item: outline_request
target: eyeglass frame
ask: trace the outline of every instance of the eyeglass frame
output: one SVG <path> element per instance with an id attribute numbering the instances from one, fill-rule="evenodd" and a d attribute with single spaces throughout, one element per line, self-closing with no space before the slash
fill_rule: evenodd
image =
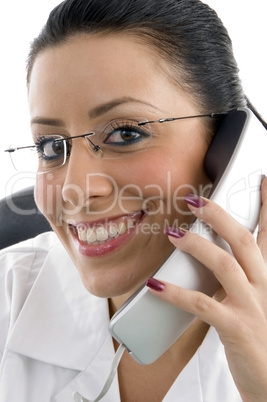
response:
<path id="1" fill-rule="evenodd" d="M 146 121 L 148 120 L 137 122 L 137 126 L 143 126 L 147 124 L 170 122 L 181 120 L 207 117 L 216 118 L 221 117 L 237 109 L 233 109 L 223 112 L 218 112 L 207 114 L 196 115 L 180 117 L 168 118 L 161 118 L 161 119 Z M 56 139 L 53 141 L 68 141 L 79 138 L 83 138 L 92 136 L 96 133 L 92 132 L 88 133 L 64 138 Z M 26 146 L 6 149 L 4 152 L 8 152 L 10 154 L 18 150 L 24 149 L 37 148 L 37 145 Z M 99 145 L 95 145 L 89 138 L 88 140 L 93 146 L 95 151 L 101 151 L 101 147 Z M 71 155 L 68 153 L 64 159 L 63 163 L 51 170 L 54 170 L 65 165 L 67 158 Z M 93 153 L 96 157 L 100 158 L 103 156 L 99 156 L 93 152 Z M 40 174 L 48 173 L 49 171 L 44 172 L 37 172 Z M 106 159 L 112 159 L 111 157 Z M 112 158 L 115 159 L 117 158 Z"/>

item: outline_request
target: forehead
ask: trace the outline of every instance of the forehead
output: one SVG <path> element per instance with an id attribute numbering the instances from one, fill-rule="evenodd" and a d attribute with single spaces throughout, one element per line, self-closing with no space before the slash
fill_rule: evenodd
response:
<path id="1" fill-rule="evenodd" d="M 168 111 L 170 106 L 170 101 L 177 104 L 189 101 L 185 93 L 177 86 L 173 82 L 164 71 L 164 62 L 150 45 L 140 44 L 133 37 L 116 35 L 96 36 L 83 35 L 71 39 L 64 44 L 49 48 L 38 55 L 33 66 L 29 87 L 29 101 L 31 114 L 48 113 L 60 114 L 60 109 L 81 109 L 85 103 L 87 108 L 125 96 L 142 99 L 146 102 L 153 104 L 160 109 Z"/>

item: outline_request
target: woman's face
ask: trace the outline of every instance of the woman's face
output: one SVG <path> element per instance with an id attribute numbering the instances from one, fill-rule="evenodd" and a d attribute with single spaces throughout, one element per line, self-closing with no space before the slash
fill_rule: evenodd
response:
<path id="1" fill-rule="evenodd" d="M 46 174 L 38 175 L 35 194 L 37 205 L 49 222 L 70 255 L 86 288 L 92 293 L 101 297 L 129 296 L 158 268 L 173 248 L 163 230 L 168 225 L 183 226 L 191 220 L 183 200 L 184 195 L 193 191 L 201 193 L 202 186 L 208 182 L 203 169 L 203 160 L 208 144 L 202 119 L 190 119 L 176 122 L 151 124 L 154 140 L 153 145 L 146 151 L 120 159 L 99 159 L 93 154 L 84 138 L 73 139 L 70 154 L 65 165 Z M 147 45 L 142 45 L 126 36 L 84 36 L 69 40 L 66 44 L 49 49 L 38 55 L 33 67 L 29 89 L 29 101 L 33 137 L 57 134 L 67 137 L 88 133 L 97 125 L 111 120 L 141 117 L 149 120 L 196 115 L 200 112 L 188 95 L 168 78 L 161 60 Z"/>

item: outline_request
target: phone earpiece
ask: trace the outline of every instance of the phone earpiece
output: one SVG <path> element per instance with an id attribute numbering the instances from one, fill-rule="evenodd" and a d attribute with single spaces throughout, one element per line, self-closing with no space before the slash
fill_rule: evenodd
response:
<path id="1" fill-rule="evenodd" d="M 204 159 L 204 166 L 209 179 L 216 185 L 221 178 L 236 148 L 238 142 L 241 136 L 247 119 L 247 115 L 246 111 L 237 109 L 230 112 L 223 117 L 220 126 L 215 134 Z"/>

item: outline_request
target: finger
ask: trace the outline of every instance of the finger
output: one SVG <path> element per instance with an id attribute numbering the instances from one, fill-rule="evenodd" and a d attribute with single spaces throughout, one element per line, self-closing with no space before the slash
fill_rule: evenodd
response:
<path id="1" fill-rule="evenodd" d="M 259 225 L 259 230 L 257 238 L 257 242 L 262 254 L 264 261 L 267 262 L 267 177 L 265 177 L 262 183 L 261 190 L 261 195 L 262 203 L 260 216 Z"/>
<path id="2" fill-rule="evenodd" d="M 188 204 L 188 206 L 193 213 L 199 218 L 211 226 L 213 230 L 229 244 L 235 257 L 247 276 L 249 281 L 257 283 L 262 281 L 263 277 L 265 277 L 265 269 L 263 259 L 259 248 L 252 234 L 231 216 L 223 209 L 213 202 L 205 199 L 205 205 L 202 205 L 200 209 Z"/>
<path id="3" fill-rule="evenodd" d="M 176 237 L 176 230 L 174 229 L 167 228 L 165 232 L 170 235 L 169 238 L 172 243 L 179 249 L 191 255 L 213 272 L 213 273 L 225 290 L 228 295 L 235 295 L 240 299 L 244 300 L 248 298 L 250 294 L 250 290 L 248 287 L 248 281 L 246 275 L 234 257 L 226 251 L 202 237 L 189 231 L 185 233 L 182 237 Z M 238 288 L 238 294 L 236 294 Z"/>

